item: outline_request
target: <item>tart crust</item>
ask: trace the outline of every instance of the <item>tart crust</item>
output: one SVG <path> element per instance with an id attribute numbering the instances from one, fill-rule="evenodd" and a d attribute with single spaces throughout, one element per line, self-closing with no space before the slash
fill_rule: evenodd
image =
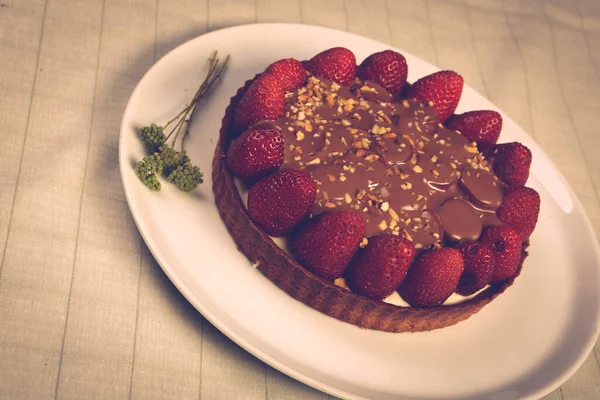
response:
<path id="1" fill-rule="evenodd" d="M 428 331 L 453 325 L 468 318 L 479 311 L 511 286 L 521 271 L 523 263 L 527 255 L 528 242 L 524 243 L 519 266 L 516 274 L 510 280 L 489 286 L 474 297 L 461 303 L 427 308 L 403 307 L 374 300 L 358 295 L 314 275 L 292 259 L 290 255 L 278 246 L 270 237 L 251 221 L 246 208 L 235 185 L 233 177 L 226 165 L 225 155 L 230 141 L 234 134 L 231 127 L 235 107 L 254 79 L 246 82 L 231 99 L 230 104 L 226 109 L 214 155 L 212 175 L 216 206 L 226 226 L 240 250 L 270 280 L 292 297 L 308 306 L 329 316 L 362 328 L 390 332 L 411 332 Z"/>

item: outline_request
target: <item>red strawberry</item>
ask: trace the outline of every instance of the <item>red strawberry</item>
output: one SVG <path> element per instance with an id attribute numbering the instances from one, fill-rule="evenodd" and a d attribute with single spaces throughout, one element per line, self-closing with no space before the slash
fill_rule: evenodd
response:
<path id="1" fill-rule="evenodd" d="M 424 77 L 415 82 L 412 86 L 408 97 L 415 98 L 424 102 L 432 102 L 439 115 L 440 122 L 445 122 L 452 114 L 455 110 L 459 102 L 462 92 L 464 82 L 462 77 L 453 71 L 440 71 Z"/>
<path id="2" fill-rule="evenodd" d="M 504 144 L 496 146 L 492 155 L 494 172 L 505 183 L 512 187 L 524 186 L 528 179 L 532 156 L 531 152 L 527 147 L 520 143 L 516 142 Z"/>
<path id="3" fill-rule="evenodd" d="M 234 113 L 234 129 L 241 131 L 253 124 L 262 120 L 272 120 L 278 118 L 283 115 L 285 104 L 284 92 L 278 77 L 272 74 L 263 74 L 254 81 L 240 101 Z"/>
<path id="4" fill-rule="evenodd" d="M 289 232 L 308 217 L 316 196 L 316 184 L 310 175 L 303 171 L 291 170 L 283 170 L 272 174 L 257 182 L 250 190 L 248 194 L 248 210 L 251 219 L 267 233 L 272 236 L 283 236 Z"/>
<path id="5" fill-rule="evenodd" d="M 472 294 L 483 288 L 489 283 L 494 271 L 495 261 L 493 250 L 487 243 L 479 242 L 466 242 L 458 245 L 457 249 L 461 251 L 464 261 L 464 271 L 460 279 L 456 292 L 462 295 L 467 296 Z"/>
<path id="6" fill-rule="evenodd" d="M 404 300 L 414 307 L 429 307 L 441 305 L 454 291 L 457 286 L 464 269 L 464 263 L 462 255 L 460 251 L 454 248 L 446 247 L 447 248 L 432 249 L 422 254 L 409 270 L 407 276 L 400 286 L 398 290 Z"/>
<path id="7" fill-rule="evenodd" d="M 356 59 L 353 53 L 348 49 L 341 47 L 337 47 L 321 52 L 309 60 L 307 68 L 313 75 L 319 78 L 324 78 L 332 80 L 340 84 L 348 85 L 356 78 Z"/>
<path id="8" fill-rule="evenodd" d="M 504 195 L 503 202 L 497 211 L 498 218 L 505 224 L 512 227 L 518 231 L 523 240 L 527 240 L 535 228 L 538 218 L 540 207 L 540 196 L 534 189 L 526 187 L 510 188 Z"/>
<path id="9" fill-rule="evenodd" d="M 403 86 L 406 82 L 408 71 L 408 67 L 404 56 L 391 50 L 387 50 L 381 52 L 375 53 L 366 58 L 357 69 L 357 73 L 358 77 L 364 80 L 371 80 L 381 85 L 393 95 L 397 95 L 401 91 Z"/>
<path id="10" fill-rule="evenodd" d="M 366 227 L 364 219 L 360 214 L 349 211 L 335 211 L 318 215 L 302 226 L 292 240 L 291 248 L 299 263 L 316 275 L 331 281 L 341 276 L 358 249 Z"/>
<path id="11" fill-rule="evenodd" d="M 264 128 L 256 127 L 247 130 L 232 142 L 227 153 L 227 163 L 233 174 L 243 179 L 254 179 L 262 177 L 275 170 L 283 163 L 284 143 L 282 136 L 276 129 L 263 127 Z"/>
<path id="12" fill-rule="evenodd" d="M 480 148 L 485 148 L 496 144 L 502 129 L 502 116 L 496 111 L 481 110 L 479 111 L 472 111 L 461 114 L 451 116 L 447 123 L 449 129 L 460 131 L 466 138 L 472 142 L 476 142 Z"/>
<path id="13" fill-rule="evenodd" d="M 412 242 L 402 237 L 394 235 L 375 235 L 370 238 L 367 246 L 359 251 L 346 273 L 346 281 L 353 292 L 375 299 L 383 299 L 393 293 L 403 280 L 415 256 L 416 251 Z"/>
<path id="14" fill-rule="evenodd" d="M 275 75 L 279 78 L 282 87 L 285 92 L 293 91 L 304 85 L 307 79 L 306 70 L 300 61 L 292 58 L 288 58 L 277 61 L 266 68 L 266 73 L 271 73 Z"/>
<path id="15" fill-rule="evenodd" d="M 497 283 L 508 279 L 515 274 L 520 261 L 522 250 L 522 238 L 515 229 L 505 225 L 500 226 L 487 229 L 483 234 L 482 241 L 490 245 L 494 253 L 496 263 L 494 271 L 491 278 L 490 283 Z"/>

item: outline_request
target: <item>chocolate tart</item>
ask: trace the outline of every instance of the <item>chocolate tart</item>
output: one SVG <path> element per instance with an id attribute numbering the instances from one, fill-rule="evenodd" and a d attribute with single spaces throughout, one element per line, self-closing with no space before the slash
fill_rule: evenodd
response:
<path id="1" fill-rule="evenodd" d="M 260 228 L 252 222 L 234 181 L 233 177 L 226 164 L 225 156 L 230 142 L 236 135 L 232 127 L 234 111 L 238 103 L 253 80 L 249 80 L 232 98 L 223 118 L 219 136 L 214 155 L 212 179 L 216 205 L 223 220 L 238 247 L 261 272 L 287 294 L 308 306 L 329 316 L 362 328 L 390 332 L 416 332 L 437 329 L 453 325 L 468 318 L 479 311 L 511 286 L 522 269 L 523 262 L 527 255 L 528 242 L 524 243 L 519 267 L 516 274 L 509 280 L 489 286 L 471 298 L 456 304 L 425 308 L 405 307 L 374 300 L 353 293 L 348 290 L 316 276 L 297 263 L 286 251 L 281 248 Z"/>

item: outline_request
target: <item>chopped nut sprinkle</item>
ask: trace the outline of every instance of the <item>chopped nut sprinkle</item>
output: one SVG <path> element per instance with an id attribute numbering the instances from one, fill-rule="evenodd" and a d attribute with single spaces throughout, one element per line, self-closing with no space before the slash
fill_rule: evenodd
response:
<path id="1" fill-rule="evenodd" d="M 390 209 L 389 204 L 388 202 L 383 202 L 382 204 L 381 202 L 380 208 L 383 212 L 387 212 Z"/>
<path id="2" fill-rule="evenodd" d="M 347 290 L 350 290 L 344 278 L 336 278 L 333 283 L 337 286 L 343 288 Z"/>
<path id="3" fill-rule="evenodd" d="M 436 183 L 453 182 L 463 174 L 476 175 L 485 171 L 493 176 L 491 165 L 478 151 L 476 143 L 460 144 L 453 140 L 455 133 L 447 131 L 424 102 L 407 99 L 398 103 L 373 100 L 367 95 L 375 89 L 356 78 L 352 95 L 337 83 L 325 83 L 312 75 L 305 86 L 286 95 L 285 121 L 275 120 L 275 126 L 285 137 L 285 167 L 307 168 L 322 181 L 315 180 L 317 187 L 317 205 L 323 212 L 335 209 L 363 211 L 369 235 L 383 231 L 403 236 L 412 241 L 416 231 L 419 239 L 425 232 L 430 236 L 426 244 L 420 239 L 417 248 L 430 248 L 435 240 L 440 242 L 444 239 L 441 233 L 433 232 L 426 219 L 420 222 L 421 210 L 429 210 L 434 213 L 443 201 L 445 193 L 462 198 L 466 196 L 464 187 L 457 185 L 436 187 Z M 491 185 L 500 186 L 500 181 L 491 181 Z M 380 176 L 369 176 L 369 170 Z M 294 159 L 292 166 L 286 163 Z"/>
<path id="4" fill-rule="evenodd" d="M 384 219 L 378 226 L 381 231 L 385 231 L 387 228 L 387 223 Z"/>
<path id="5" fill-rule="evenodd" d="M 473 144 L 469 144 L 464 146 L 466 151 L 473 154 L 477 153 L 477 147 L 472 145 Z"/>

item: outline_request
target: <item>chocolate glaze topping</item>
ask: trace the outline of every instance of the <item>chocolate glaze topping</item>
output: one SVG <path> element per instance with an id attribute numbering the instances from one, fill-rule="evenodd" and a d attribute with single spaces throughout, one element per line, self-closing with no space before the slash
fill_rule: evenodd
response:
<path id="1" fill-rule="evenodd" d="M 312 215 L 334 210 L 350 210 L 362 213 L 366 221 L 368 236 L 383 232 L 404 235 L 413 240 L 417 249 L 426 249 L 440 242 L 455 243 L 461 240 L 477 240 L 483 228 L 500 224 L 495 213 L 503 199 L 503 186 L 475 146 L 458 132 L 447 129 L 439 123 L 437 113 L 432 106 L 415 100 L 394 100 L 386 90 L 374 82 L 358 80 L 348 88 L 333 82 L 310 77 L 307 86 L 286 95 L 286 113 L 273 124 L 281 131 L 286 145 L 283 168 L 303 169 L 310 173 L 317 183 L 318 191 Z"/>

